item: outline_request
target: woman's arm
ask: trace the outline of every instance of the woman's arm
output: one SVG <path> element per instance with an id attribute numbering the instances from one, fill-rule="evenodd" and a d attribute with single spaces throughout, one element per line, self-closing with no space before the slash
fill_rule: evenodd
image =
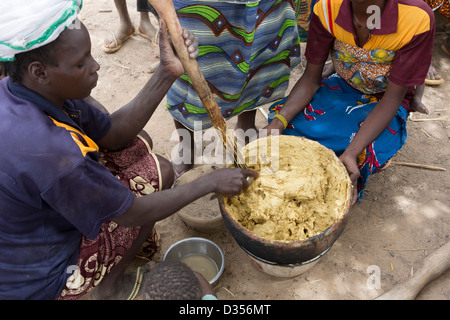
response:
<path id="1" fill-rule="evenodd" d="M 304 73 L 292 89 L 280 113 L 287 121 L 288 123 L 309 104 L 320 86 L 324 64 L 319 65 L 307 63 Z M 278 119 L 276 118 L 263 129 L 266 129 L 270 135 L 271 130 L 279 130 L 280 134 L 284 128 L 283 123 Z"/>
<path id="2" fill-rule="evenodd" d="M 233 168 L 225 168 L 216 170 L 208 174 L 202 176 L 190 183 L 173 188 L 156 192 L 143 197 L 135 198 L 133 203 L 129 209 L 121 216 L 114 218 L 113 221 L 124 226 L 129 227 L 153 224 L 173 214 L 188 204 L 205 195 L 214 192 L 229 196 L 240 193 L 244 189 L 248 187 L 249 183 L 246 179 L 246 177 L 258 178 L 258 173 L 252 170 Z"/>
<path id="3" fill-rule="evenodd" d="M 111 128 L 104 138 L 99 143 L 99 147 L 110 150 L 117 150 L 123 147 L 143 129 L 175 80 L 184 73 L 184 68 L 180 61 L 177 57 L 170 43 L 166 30 L 166 25 L 162 19 L 160 22 L 160 64 L 158 68 L 143 88 L 132 101 L 110 115 L 112 124 Z M 193 33 L 183 28 L 183 35 L 187 49 L 190 54 L 190 58 L 195 59 L 198 55 L 198 39 L 194 37 Z"/>
<path id="4" fill-rule="evenodd" d="M 354 138 L 344 152 L 340 157 L 348 172 L 352 181 L 354 188 L 353 193 L 354 191 L 353 203 L 355 203 L 357 190 L 356 186 L 357 180 L 360 174 L 357 164 L 357 159 L 358 157 L 368 145 L 372 143 L 390 123 L 396 114 L 407 90 L 407 87 L 397 85 L 389 81 L 385 94 L 367 117 L 361 127 L 358 131 Z"/>

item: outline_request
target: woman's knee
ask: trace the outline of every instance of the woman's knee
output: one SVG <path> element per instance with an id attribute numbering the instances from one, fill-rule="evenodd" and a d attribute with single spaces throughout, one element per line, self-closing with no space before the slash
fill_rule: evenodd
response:
<path id="1" fill-rule="evenodd" d="M 149 145 L 152 150 L 153 148 L 153 143 L 151 138 L 149 134 L 144 130 L 142 130 L 139 134 L 140 137 L 146 141 Z"/>
<path id="2" fill-rule="evenodd" d="M 162 184 L 161 186 L 161 190 L 166 189 L 170 189 L 172 186 L 175 180 L 175 170 L 174 172 L 173 166 L 171 162 L 165 158 L 159 155 L 157 155 L 157 156 L 160 166 Z"/>

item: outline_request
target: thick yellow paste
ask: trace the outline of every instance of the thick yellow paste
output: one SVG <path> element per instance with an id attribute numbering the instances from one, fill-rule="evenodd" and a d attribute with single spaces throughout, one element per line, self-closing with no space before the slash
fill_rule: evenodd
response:
<path id="1" fill-rule="evenodd" d="M 316 142 L 302 138 L 290 136 L 275 136 L 256 140 L 246 146 L 244 150 L 246 162 L 249 168 L 260 172 L 260 177 L 253 182 L 247 190 L 236 196 L 224 199 L 228 212 L 246 228 L 259 236 L 269 240 L 288 242 L 305 239 L 321 233 L 344 215 L 347 210 L 351 185 L 348 175 L 344 167 L 334 153 Z"/>

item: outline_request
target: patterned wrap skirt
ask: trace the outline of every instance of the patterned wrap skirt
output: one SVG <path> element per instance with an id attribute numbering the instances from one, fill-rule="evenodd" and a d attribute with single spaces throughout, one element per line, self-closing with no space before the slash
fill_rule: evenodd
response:
<path id="1" fill-rule="evenodd" d="M 284 97 L 288 86 L 291 69 L 301 61 L 299 36 L 296 25 L 294 5 L 293 0 L 225 1 L 209 1 L 175 0 L 174 4 L 182 26 L 192 31 L 199 40 L 199 56 L 197 60 L 200 68 L 225 119 L 228 119 L 246 111 L 250 111 Z M 167 94 L 167 107 L 173 118 L 192 131 L 196 121 L 203 130 L 213 126 L 200 99 L 194 90 L 187 75 L 183 75 L 174 84 Z"/>
<path id="2" fill-rule="evenodd" d="M 83 236 L 81 242 L 77 265 L 72 269 L 73 273 L 68 279 L 65 286 L 57 300 L 75 300 L 86 294 L 96 287 L 102 280 L 121 259 L 132 245 L 139 234 L 141 227 L 127 228 L 118 225 L 111 220 L 102 225 L 99 235 L 96 239 L 91 240 Z M 151 152 L 150 147 L 145 139 L 138 136 L 126 147 L 122 150 L 114 152 L 100 151 L 100 163 L 104 164 L 112 173 L 138 197 L 158 191 L 162 185 L 160 168 L 158 160 L 155 154 Z M 159 248 L 159 237 L 154 229 L 138 252 L 138 256 L 150 260 Z"/>
<path id="3" fill-rule="evenodd" d="M 318 142 L 335 152 L 337 156 L 341 155 L 350 143 L 366 118 L 379 101 L 375 96 L 362 93 L 352 87 L 338 75 L 335 74 L 323 80 L 319 89 L 308 106 L 289 123 L 283 134 L 301 136 Z M 407 136 L 406 127 L 408 113 L 401 105 L 396 115 L 388 126 L 360 155 L 358 159 L 358 164 L 361 176 L 358 180 L 358 202 L 361 198 L 369 176 L 379 171 L 397 152 L 404 144 Z M 274 116 L 282 109 L 286 98 L 270 106 L 269 121 L 273 120 Z"/>
<path id="4" fill-rule="evenodd" d="M 294 0 L 296 7 L 296 19 L 299 32 L 300 42 L 306 42 L 308 37 L 309 25 L 313 11 L 314 6 L 319 0 Z"/>

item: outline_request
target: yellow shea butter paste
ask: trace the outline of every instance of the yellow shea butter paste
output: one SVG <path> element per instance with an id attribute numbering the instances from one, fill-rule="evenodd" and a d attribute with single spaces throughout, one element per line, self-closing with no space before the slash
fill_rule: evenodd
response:
<path id="1" fill-rule="evenodd" d="M 306 239 L 321 233 L 344 215 L 348 207 L 351 184 L 346 170 L 334 153 L 316 142 L 307 139 L 291 136 L 272 136 L 253 141 L 244 148 L 245 160 L 249 168 L 259 172 L 260 176 L 250 186 L 247 190 L 236 196 L 224 198 L 225 205 L 229 213 L 243 226 L 260 237 L 270 240 L 288 242 Z"/>

